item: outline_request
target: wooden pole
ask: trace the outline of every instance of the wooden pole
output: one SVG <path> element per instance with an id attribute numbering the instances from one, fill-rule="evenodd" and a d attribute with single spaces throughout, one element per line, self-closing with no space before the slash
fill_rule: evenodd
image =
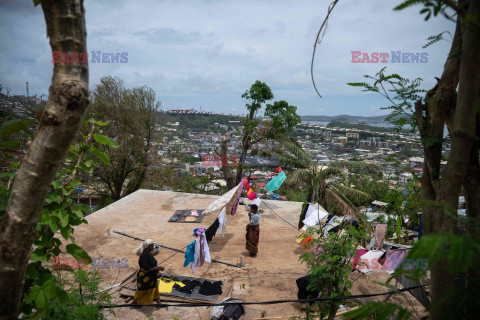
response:
<path id="1" fill-rule="evenodd" d="M 215 259 L 211 259 L 212 262 L 222 263 L 223 264 L 239 268 L 243 267 L 242 266 L 241 264 L 235 264 Z M 112 232 L 140 241 L 145 241 L 145 240 L 138 237 L 133 236 L 128 234 L 113 230 L 115 231 Z M 161 247 L 171 250 L 176 251 L 182 253 L 187 253 L 183 250 L 167 246 L 161 244 L 155 243 L 156 244 Z"/>

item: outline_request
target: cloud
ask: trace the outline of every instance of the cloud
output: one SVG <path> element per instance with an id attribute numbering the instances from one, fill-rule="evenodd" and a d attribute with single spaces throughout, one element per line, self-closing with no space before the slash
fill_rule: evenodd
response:
<path id="1" fill-rule="evenodd" d="M 378 52 L 397 50 L 408 52 L 427 51 L 429 59 L 427 64 L 387 64 L 387 72 L 395 72 L 410 78 L 423 77 L 426 89 L 434 85 L 434 76 L 440 76 L 450 45 L 446 40 L 426 49 L 422 49 L 427 37 L 448 30 L 453 33 L 454 25 L 440 17 L 426 23 L 418 13 L 419 7 L 397 12 L 392 11 L 394 4 L 381 0 L 346 0 L 338 4 L 331 16 L 325 37 L 317 49 L 314 65 L 315 82 L 324 98 L 320 99 L 314 91 L 310 76 L 310 65 L 315 37 L 327 11 L 328 2 L 308 0 L 293 3 L 285 0 L 271 1 L 197 0 L 173 1 L 139 0 L 134 2 L 123 0 L 85 1 L 88 50 L 128 53 L 128 64 L 90 64 L 90 85 L 92 89 L 102 76 L 112 75 L 122 77 L 128 86 L 147 85 L 154 89 L 165 108 L 203 106 L 211 111 L 239 113 L 244 112 L 244 102 L 240 95 L 256 80 L 265 81 L 272 89 L 277 99 L 283 99 L 298 107 L 300 114 L 369 114 L 388 103 L 381 98 L 366 94 L 355 88 L 350 87 L 345 83 L 362 81 L 365 74 L 373 75 L 386 65 L 378 64 L 351 64 L 351 51 Z M 48 92 L 52 73 L 51 54 L 42 9 L 34 6 L 30 0 L 7 0 L 0 4 L 0 40 L 2 47 L 0 54 L 0 83 L 18 93 L 24 93 L 26 80 L 30 85 L 30 92 L 42 94 Z"/>

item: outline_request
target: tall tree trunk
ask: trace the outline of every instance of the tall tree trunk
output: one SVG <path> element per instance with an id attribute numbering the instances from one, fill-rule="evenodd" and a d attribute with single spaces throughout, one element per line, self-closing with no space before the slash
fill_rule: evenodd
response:
<path id="1" fill-rule="evenodd" d="M 227 140 L 226 136 L 222 136 L 222 141 L 220 158 L 221 158 L 222 171 L 224 175 L 224 179 L 226 180 L 228 190 L 233 189 L 235 186 L 235 182 L 232 176 L 231 169 L 231 168 L 228 162 L 227 147 Z"/>
<path id="2" fill-rule="evenodd" d="M 239 163 L 237 167 L 237 171 L 235 184 L 239 184 L 242 178 L 243 172 L 243 167 L 245 163 L 247 153 L 250 147 L 250 137 L 249 130 L 245 130 L 245 132 L 242 141 L 242 152 L 240 156 Z"/>
<path id="3" fill-rule="evenodd" d="M 55 63 L 49 97 L 46 107 L 42 114 L 37 132 L 17 172 L 5 213 L 0 225 L 0 291 L 2 295 L 0 302 L 0 314 L 3 319 L 15 319 L 18 315 L 27 264 L 33 243 L 34 231 L 51 182 L 64 159 L 76 135 L 90 100 L 88 86 L 88 63 Z M 86 53 L 86 33 L 83 0 L 42 0 L 41 3 L 47 27 L 47 32 L 52 50 L 64 53 Z"/>
<path id="4" fill-rule="evenodd" d="M 476 107 L 479 101 L 480 79 L 480 33 L 478 27 L 471 22 L 466 23 L 462 40 L 459 20 L 452 45 L 451 53 L 445 65 L 444 72 L 436 87 L 427 96 L 426 104 L 422 107 L 418 102 L 416 106 L 416 111 L 425 152 L 424 173 L 422 179 L 422 200 L 446 204 L 453 209 L 455 215 L 458 204 L 458 196 L 465 179 L 469 166 L 475 133 Z M 425 234 L 444 232 L 457 232 L 457 221 L 445 212 L 444 208 L 434 207 L 426 205 L 423 209 L 424 226 Z M 431 267 L 432 289 L 432 302 L 436 303 L 447 294 L 454 285 L 454 276 L 449 271 L 447 261 L 442 261 Z M 452 139 L 450 156 L 444 171 L 440 177 L 440 161 L 442 136 L 439 136 L 440 128 L 444 126 L 449 112 L 453 112 Z M 468 12 L 473 17 L 480 15 L 480 3 L 476 1 L 470 1 Z M 431 313 L 431 319 L 440 319 L 444 314 L 444 306 L 439 305 Z M 458 50 L 461 46 L 461 55 L 460 64 L 453 53 Z M 459 93 L 455 96 L 455 89 L 459 82 Z"/>

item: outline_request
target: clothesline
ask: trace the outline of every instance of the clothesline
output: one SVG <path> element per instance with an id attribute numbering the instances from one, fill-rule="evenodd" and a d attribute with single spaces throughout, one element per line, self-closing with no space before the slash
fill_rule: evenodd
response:
<path id="1" fill-rule="evenodd" d="M 212 262 L 220 263 L 235 267 L 240 268 L 243 266 L 240 264 L 235 264 L 223 261 L 216 259 L 211 259 Z M 145 240 L 138 237 L 133 236 L 128 234 L 117 231 L 114 230 L 113 232 L 124 236 L 132 238 L 139 241 L 145 241 Z M 161 247 L 171 250 L 177 251 L 179 253 L 187 253 L 183 250 L 167 246 L 161 244 L 155 243 L 156 244 Z"/>
<path id="2" fill-rule="evenodd" d="M 278 214 L 271 208 L 267 205 L 265 201 L 261 203 L 265 204 L 265 206 L 269 209 L 277 216 L 286 223 L 294 228 L 296 229 L 294 230 L 298 230 L 298 228 L 283 218 Z"/>
<path id="3" fill-rule="evenodd" d="M 379 293 L 344 296 L 326 298 L 320 297 L 321 298 L 316 298 L 288 300 L 279 300 L 256 302 L 245 302 L 241 305 L 266 305 L 286 303 L 297 302 L 303 303 L 321 301 L 347 300 L 352 299 L 372 297 L 378 296 L 391 295 L 413 290 L 423 287 L 430 286 L 430 284 L 423 284 L 415 286 Z M 205 306 L 209 307 L 216 306 L 225 306 L 239 303 L 236 303 L 224 302 L 224 303 L 215 304 L 207 303 L 189 303 L 167 304 L 161 304 L 160 306 L 156 304 L 146 305 L 136 305 L 139 307 L 147 307 L 151 306 L 162 307 L 196 307 Z M 97 307 L 101 308 L 112 308 L 131 307 L 131 304 L 124 304 L 122 305 L 101 305 Z"/>

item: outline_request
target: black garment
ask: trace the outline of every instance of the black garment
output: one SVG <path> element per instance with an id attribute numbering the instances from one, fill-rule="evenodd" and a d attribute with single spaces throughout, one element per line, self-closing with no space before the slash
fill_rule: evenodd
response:
<path id="1" fill-rule="evenodd" d="M 215 295 L 222 294 L 222 288 L 221 290 L 222 282 L 220 281 L 214 282 L 210 282 L 206 280 L 202 283 L 202 284 L 200 288 L 199 293 L 203 295 Z"/>
<path id="2" fill-rule="evenodd" d="M 173 288 L 178 291 L 183 293 L 190 294 L 191 294 L 196 286 L 200 286 L 201 284 L 201 282 L 194 280 L 183 280 L 182 283 L 186 285 L 183 287 L 181 287 L 177 284 L 175 284 Z"/>
<path id="3" fill-rule="evenodd" d="M 310 284 L 310 276 L 308 275 L 297 279 L 296 282 L 298 289 L 299 290 L 297 295 L 298 299 L 317 298 L 319 294 L 319 291 L 312 291 L 307 289 L 307 288 Z"/>
<path id="4" fill-rule="evenodd" d="M 151 270 L 157 266 L 157 261 L 148 251 L 144 250 L 141 254 L 139 260 L 139 265 L 140 269 L 137 274 L 137 290 L 142 291 L 147 291 L 156 287 L 158 270 Z"/>
<path id="5" fill-rule="evenodd" d="M 205 235 L 206 237 L 207 243 L 210 243 L 213 238 L 216 234 L 216 232 L 219 226 L 219 222 L 218 217 L 211 226 L 205 231 Z"/>
<path id="6" fill-rule="evenodd" d="M 144 270 L 147 274 L 148 275 L 152 275 L 156 274 L 156 271 L 151 271 L 151 269 L 157 266 L 157 261 L 147 250 L 143 250 L 139 258 L 139 267 Z"/>
<path id="7" fill-rule="evenodd" d="M 303 220 L 305 219 L 306 213 L 308 209 L 309 205 L 307 202 L 305 206 L 302 205 L 303 209 L 300 216 L 298 225 L 298 229 L 304 228 L 303 227 L 304 225 Z"/>
<path id="8" fill-rule="evenodd" d="M 240 318 L 245 312 L 245 307 L 241 304 L 234 304 L 226 306 L 225 306 L 221 315 L 218 320 L 236 320 Z M 231 298 L 228 299 L 223 302 L 243 302 L 242 300 Z"/>

